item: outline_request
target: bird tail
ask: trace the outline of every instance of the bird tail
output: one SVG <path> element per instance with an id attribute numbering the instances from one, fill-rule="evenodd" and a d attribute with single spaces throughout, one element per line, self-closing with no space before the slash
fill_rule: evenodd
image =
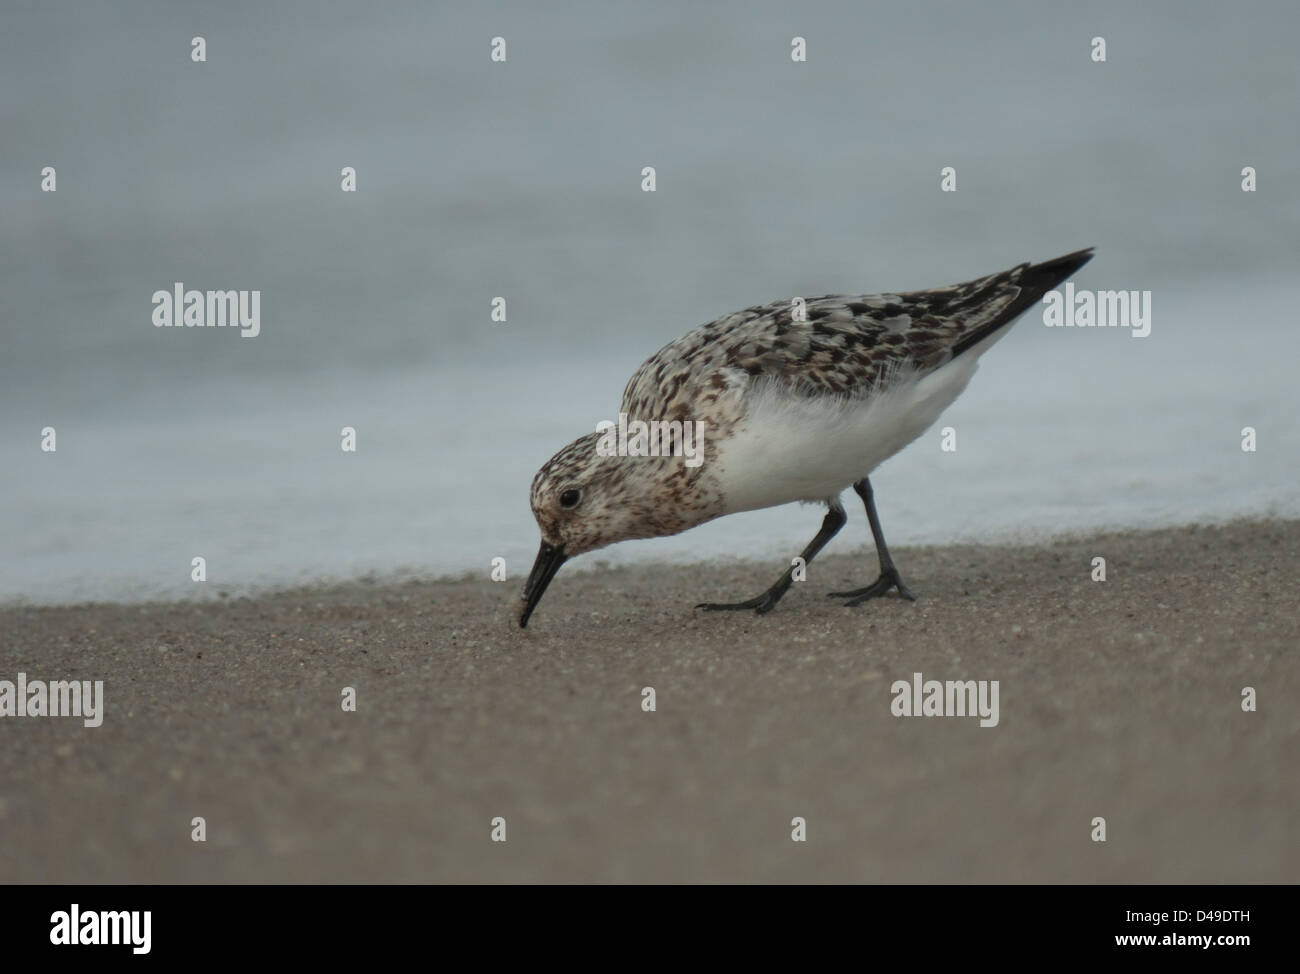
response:
<path id="1" fill-rule="evenodd" d="M 999 315 L 953 345 L 953 358 L 979 344 L 1010 324 L 1031 307 L 1038 303 L 1043 295 L 1071 276 L 1094 256 L 1094 249 L 1091 247 L 1041 263 L 1021 265 L 1020 273 L 1015 282 L 1021 292 Z"/>

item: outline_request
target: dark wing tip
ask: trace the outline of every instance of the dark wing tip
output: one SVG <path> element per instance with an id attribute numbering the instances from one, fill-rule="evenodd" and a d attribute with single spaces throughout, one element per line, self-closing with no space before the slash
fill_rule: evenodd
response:
<path id="1" fill-rule="evenodd" d="M 1090 247 L 1050 260 L 1029 266 L 1018 282 L 1023 286 L 1036 287 L 1041 286 L 1043 294 L 1056 284 L 1064 280 L 1091 260 L 1094 255 L 1095 248 Z"/>
<path id="2" fill-rule="evenodd" d="M 1036 264 L 1022 264 L 1017 270 L 1021 272 L 1013 278 L 1020 291 L 1014 301 L 994 320 L 956 342 L 952 350 L 954 358 L 977 345 L 985 338 L 1010 324 L 1031 307 L 1038 303 L 1042 296 L 1075 273 L 1080 268 L 1090 261 L 1094 255 L 1094 247 L 1089 247 L 1063 256 Z"/>
<path id="3" fill-rule="evenodd" d="M 1042 295 L 1049 291 L 1068 278 L 1091 260 L 1094 255 L 1094 248 L 1089 247 L 1057 258 L 1028 266 L 1015 281 L 1021 289 L 1021 293 L 1014 305 L 1011 317 L 1015 317 L 1040 299 Z"/>

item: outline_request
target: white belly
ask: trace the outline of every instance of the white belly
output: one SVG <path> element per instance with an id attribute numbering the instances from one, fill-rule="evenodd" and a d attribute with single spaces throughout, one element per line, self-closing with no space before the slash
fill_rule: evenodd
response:
<path id="1" fill-rule="evenodd" d="M 838 496 L 845 488 L 869 475 L 876 467 L 924 432 L 963 390 L 977 368 L 977 355 L 965 355 L 919 380 L 903 380 L 893 384 L 885 394 L 864 400 L 794 398 L 771 387 L 749 399 L 746 417 L 730 437 L 720 443 L 714 470 L 729 512 L 757 509 L 797 501 L 824 501 Z"/>

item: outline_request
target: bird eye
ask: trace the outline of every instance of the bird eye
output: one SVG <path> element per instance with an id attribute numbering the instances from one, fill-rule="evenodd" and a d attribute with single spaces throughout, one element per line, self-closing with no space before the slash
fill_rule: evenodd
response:
<path id="1" fill-rule="evenodd" d="M 564 491 L 560 497 L 560 504 L 563 509 L 572 509 L 577 506 L 581 499 L 581 491 L 576 488 L 571 488 Z"/>

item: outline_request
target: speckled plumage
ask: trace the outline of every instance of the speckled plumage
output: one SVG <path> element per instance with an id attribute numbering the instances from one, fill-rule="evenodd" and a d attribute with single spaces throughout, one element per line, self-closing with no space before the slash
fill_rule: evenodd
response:
<path id="1" fill-rule="evenodd" d="M 957 343 L 999 318 L 1022 291 L 1017 282 L 1032 265 L 1026 264 L 957 285 L 906 293 L 852 296 L 832 295 L 806 300 L 806 321 L 793 321 L 792 299 L 787 298 L 724 315 L 693 330 L 664 347 L 641 366 L 626 385 L 621 408 L 632 418 L 681 418 L 703 410 L 763 377 L 789 384 L 793 392 L 809 395 L 860 396 L 874 392 L 880 379 L 905 364 L 925 373 L 952 359 Z"/>
<path id="2" fill-rule="evenodd" d="M 1046 292 L 1091 258 L 1090 249 L 1036 265 L 1025 264 L 959 284 L 915 292 L 806 299 L 804 321 L 797 320 L 789 297 L 722 316 L 665 345 L 633 374 L 625 389 L 620 410 L 631 420 L 703 421 L 706 425 L 703 464 L 692 469 L 678 457 L 601 457 L 596 454 L 597 433 L 588 434 L 561 450 L 536 474 L 530 500 L 545 543 L 572 556 L 621 540 L 673 534 L 727 513 L 799 500 L 820 500 L 835 508 L 840 491 L 865 479 L 874 467 L 919 435 L 964 388 L 981 353 Z M 580 491 L 580 501 L 570 510 L 558 503 L 565 491 Z"/>

